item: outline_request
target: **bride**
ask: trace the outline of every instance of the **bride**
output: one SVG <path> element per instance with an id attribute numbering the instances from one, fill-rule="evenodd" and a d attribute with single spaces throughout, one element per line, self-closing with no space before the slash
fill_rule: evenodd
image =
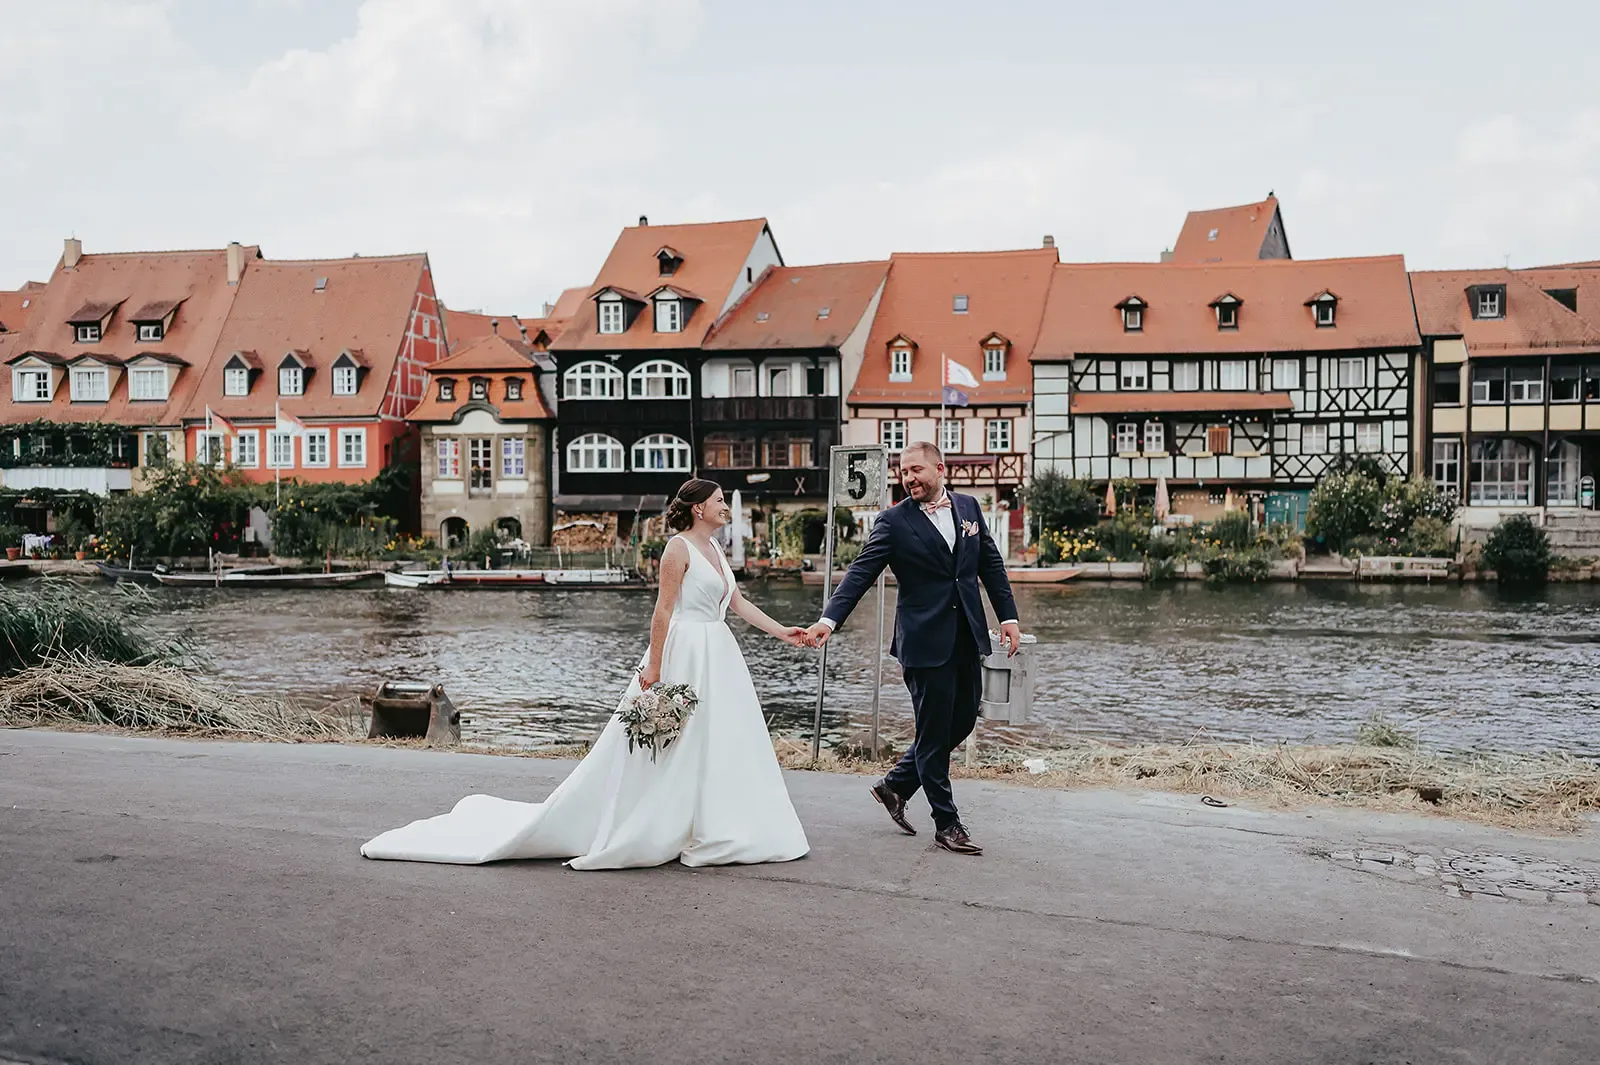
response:
<path id="1" fill-rule="evenodd" d="M 465 797 L 450 812 L 383 833 L 360 848 L 366 858 L 472 864 L 508 859 L 569 858 L 573 869 L 611 869 L 660 865 L 675 859 L 688 866 L 789 861 L 807 854 L 808 842 L 788 796 L 745 661 L 724 619 L 728 609 L 767 633 L 797 646 L 809 646 L 804 628 L 782 626 L 742 596 L 713 534 L 732 516 L 718 484 L 695 478 L 683 484 L 665 514 L 676 534 L 665 547 L 648 651 L 623 697 L 623 705 L 656 682 L 691 684 L 700 698 L 679 739 L 652 760 L 647 749 L 630 752 L 622 723 L 614 716 L 583 762 L 540 804 L 476 795 Z"/>

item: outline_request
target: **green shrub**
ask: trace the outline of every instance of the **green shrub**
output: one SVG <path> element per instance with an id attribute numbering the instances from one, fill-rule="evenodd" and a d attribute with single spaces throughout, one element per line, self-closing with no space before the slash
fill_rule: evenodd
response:
<path id="1" fill-rule="evenodd" d="M 1154 535 L 1149 537 L 1145 549 L 1146 557 L 1153 561 L 1171 560 L 1179 554 L 1179 546 L 1177 536 L 1170 534 Z"/>
<path id="2" fill-rule="evenodd" d="M 1452 557 L 1456 554 L 1454 527 L 1445 520 L 1431 516 L 1424 516 L 1416 519 L 1409 532 L 1401 541 L 1402 550 L 1405 555 L 1413 557 Z"/>
<path id="3" fill-rule="evenodd" d="M 1242 552 L 1226 551 L 1220 552 L 1204 560 L 1203 564 L 1207 582 L 1211 584 L 1238 583 L 1256 583 L 1267 580 L 1271 572 L 1271 562 L 1265 553 L 1258 550 L 1251 550 Z"/>
<path id="4" fill-rule="evenodd" d="M 1170 557 L 1158 558 L 1152 556 L 1148 558 L 1147 567 L 1148 580 L 1152 582 L 1162 582 L 1175 580 L 1178 575 L 1178 563 L 1176 559 Z"/>
<path id="5" fill-rule="evenodd" d="M 834 563 L 836 567 L 848 566 L 858 558 L 864 545 L 860 540 L 844 540 L 836 542 L 834 549 Z"/>
<path id="6" fill-rule="evenodd" d="M 1383 496 L 1381 485 L 1366 472 L 1356 470 L 1345 473 L 1333 473 L 1323 477 L 1312 491 L 1307 522 L 1307 534 L 1318 538 L 1334 551 L 1343 551 L 1353 539 L 1373 534 Z"/>
<path id="7" fill-rule="evenodd" d="M 1227 550 L 1239 551 L 1252 547 L 1255 539 L 1250 519 L 1247 513 L 1240 511 L 1226 512 L 1211 523 L 1208 529 L 1210 537 L 1218 541 L 1221 547 Z"/>
<path id="8" fill-rule="evenodd" d="M 1101 538 L 1102 546 L 1117 560 L 1129 561 L 1137 559 L 1143 555 L 1150 540 L 1150 522 L 1140 517 L 1136 511 L 1131 511 L 1121 512 L 1104 528 L 1104 534 Z"/>
<path id="9" fill-rule="evenodd" d="M 1383 500 L 1374 521 L 1374 530 L 1379 537 L 1399 543 L 1408 537 L 1419 520 L 1430 518 L 1449 524 L 1460 508 L 1454 492 L 1441 489 L 1428 478 L 1417 476 L 1405 480 L 1391 479 L 1383 490 Z"/>
<path id="10" fill-rule="evenodd" d="M 1052 469 L 1036 470 L 1024 493 L 1032 535 L 1038 540 L 1046 530 L 1076 531 L 1094 526 L 1099 521 L 1101 502 L 1088 482 L 1072 479 Z"/>
<path id="11" fill-rule="evenodd" d="M 1510 584 L 1535 584 L 1544 582 L 1547 578 L 1553 557 L 1545 531 L 1525 515 L 1516 515 L 1504 519 L 1493 529 L 1484 545 L 1482 557 L 1484 565 L 1495 572 L 1499 581 Z"/>

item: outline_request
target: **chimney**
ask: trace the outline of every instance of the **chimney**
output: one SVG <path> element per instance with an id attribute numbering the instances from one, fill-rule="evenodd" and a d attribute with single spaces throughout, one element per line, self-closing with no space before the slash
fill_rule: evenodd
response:
<path id="1" fill-rule="evenodd" d="M 81 239 L 70 237 L 64 241 L 63 265 L 64 269 L 73 269 L 81 259 L 83 253 Z"/>
<path id="2" fill-rule="evenodd" d="M 1045 248 L 1055 248 L 1055 238 L 1049 234 L 1043 236 L 1042 246 Z"/>
<path id="3" fill-rule="evenodd" d="M 226 250 L 227 260 L 227 282 L 229 286 L 237 286 L 241 280 L 244 267 L 244 254 L 242 246 L 237 241 L 229 243 Z"/>
<path id="4" fill-rule="evenodd" d="M 1159 258 L 1159 262 L 1164 263 L 1169 263 L 1173 261 L 1174 257 L 1174 252 L 1170 249 L 1166 249 L 1161 252 Z"/>
<path id="5" fill-rule="evenodd" d="M 500 323 L 498 318 L 491 318 L 490 322 L 492 333 L 497 336 L 499 335 L 498 328 Z"/>
<path id="6" fill-rule="evenodd" d="M 542 317 L 549 318 L 554 309 L 554 305 L 547 301 L 543 303 Z"/>
<path id="7" fill-rule="evenodd" d="M 644 227 L 648 226 L 648 216 L 641 214 L 639 217 L 638 223 L 639 227 Z"/>

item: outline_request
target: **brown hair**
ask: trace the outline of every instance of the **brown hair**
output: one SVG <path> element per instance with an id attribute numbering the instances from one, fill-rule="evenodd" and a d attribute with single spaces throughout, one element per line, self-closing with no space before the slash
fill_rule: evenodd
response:
<path id="1" fill-rule="evenodd" d="M 904 447 L 901 453 L 902 457 L 909 453 L 922 452 L 935 464 L 940 464 L 945 460 L 941 449 L 931 442 L 927 441 L 913 441 Z"/>
<path id="2" fill-rule="evenodd" d="M 665 515 L 669 527 L 678 532 L 685 531 L 693 525 L 695 519 L 693 505 L 704 502 L 720 489 L 720 485 L 713 481 L 699 478 L 692 478 L 683 484 L 666 508 Z"/>

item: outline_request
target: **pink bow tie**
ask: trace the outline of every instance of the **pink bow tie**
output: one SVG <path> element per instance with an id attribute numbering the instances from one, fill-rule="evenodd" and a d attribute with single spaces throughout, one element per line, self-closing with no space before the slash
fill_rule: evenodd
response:
<path id="1" fill-rule="evenodd" d="M 922 508 L 926 514 L 932 515 L 941 509 L 947 509 L 951 508 L 951 500 L 947 494 L 935 502 L 931 503 L 922 504 Z"/>

